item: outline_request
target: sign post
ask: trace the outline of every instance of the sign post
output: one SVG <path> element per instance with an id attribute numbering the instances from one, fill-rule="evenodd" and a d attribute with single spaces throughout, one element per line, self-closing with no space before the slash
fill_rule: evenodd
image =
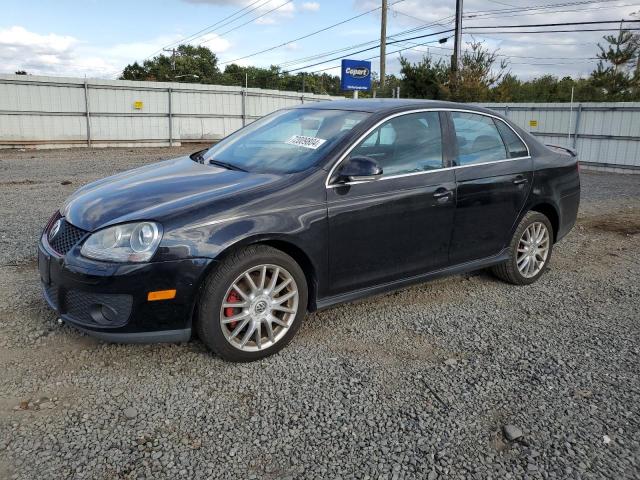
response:
<path id="1" fill-rule="evenodd" d="M 371 89 L 371 62 L 367 61 L 363 61 L 344 59 L 343 58 L 341 66 L 341 87 L 342 91 L 349 90 L 353 91 L 353 98 L 357 100 L 359 91 L 366 91 Z"/>

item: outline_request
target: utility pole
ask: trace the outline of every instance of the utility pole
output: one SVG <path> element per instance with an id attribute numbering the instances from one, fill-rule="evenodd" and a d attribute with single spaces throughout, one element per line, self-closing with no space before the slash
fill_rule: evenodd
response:
<path id="1" fill-rule="evenodd" d="M 175 59 L 176 57 L 176 49 L 174 48 L 169 49 L 165 48 L 163 48 L 163 51 L 168 52 L 172 52 L 171 61 L 172 67 L 172 69 L 175 73 L 176 67 Z"/>
<path id="2" fill-rule="evenodd" d="M 456 12 L 455 27 L 454 50 L 451 62 L 451 69 L 453 73 L 457 72 L 459 65 L 459 60 L 461 55 L 462 27 L 463 5 L 463 0 L 456 0 Z"/>
<path id="3" fill-rule="evenodd" d="M 386 67 L 386 35 L 387 13 L 387 0 L 382 0 L 381 25 L 380 55 L 380 86 L 383 90 L 385 85 Z"/>

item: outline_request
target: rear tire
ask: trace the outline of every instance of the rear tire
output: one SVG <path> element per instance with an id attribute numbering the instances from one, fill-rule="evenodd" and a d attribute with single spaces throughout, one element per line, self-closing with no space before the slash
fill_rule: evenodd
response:
<path id="1" fill-rule="evenodd" d="M 492 267 L 492 273 L 503 281 L 517 285 L 528 285 L 538 280 L 546 270 L 552 255 L 554 232 L 550 221 L 544 214 L 534 211 L 529 211 L 523 218 L 516 229 L 508 248 L 509 260 Z"/>
<path id="2" fill-rule="evenodd" d="M 288 344 L 300 327 L 307 310 L 308 289 L 304 273 L 300 267 L 290 256 L 279 250 L 265 245 L 255 245 L 234 251 L 214 269 L 205 282 L 196 313 L 196 330 L 199 337 L 208 348 L 226 360 L 237 362 L 254 361 L 276 353 Z"/>

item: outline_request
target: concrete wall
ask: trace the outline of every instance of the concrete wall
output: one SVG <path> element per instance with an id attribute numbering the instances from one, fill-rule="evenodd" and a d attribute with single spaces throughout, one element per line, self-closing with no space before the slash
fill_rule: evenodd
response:
<path id="1" fill-rule="evenodd" d="M 125 146 L 178 145 L 184 142 L 206 142 L 219 140 L 246 124 L 277 109 L 302 103 L 332 100 L 329 96 L 225 86 L 155 82 L 144 82 L 13 75 L 0 75 L 0 148 L 15 147 L 29 147 L 44 148 L 78 146 Z"/>
<path id="2" fill-rule="evenodd" d="M 613 102 L 611 103 L 575 103 L 571 105 L 567 103 L 480 104 L 504 115 L 526 130 L 538 137 L 543 143 L 564 146 L 576 150 L 582 165 L 602 169 L 617 171 L 640 171 L 640 102 Z"/>

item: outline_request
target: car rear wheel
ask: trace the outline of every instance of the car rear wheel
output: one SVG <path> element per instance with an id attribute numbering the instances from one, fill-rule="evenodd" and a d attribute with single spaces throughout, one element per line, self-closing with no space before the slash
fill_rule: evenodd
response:
<path id="1" fill-rule="evenodd" d="M 232 253 L 211 273 L 204 286 L 197 310 L 196 326 L 199 337 L 210 349 L 225 359 L 232 361 L 252 361 L 274 354 L 288 344 L 299 328 L 306 314 L 307 298 L 307 286 L 304 273 L 296 262 L 282 251 L 263 245 L 255 245 Z"/>
<path id="2" fill-rule="evenodd" d="M 553 247 L 553 228 L 548 218 L 540 212 L 531 211 L 526 214 L 517 227 L 509 246 L 509 259 L 501 264 L 493 267 L 492 271 L 499 278 L 512 284 L 525 285 L 535 282 L 544 272 L 549 264 Z"/>

